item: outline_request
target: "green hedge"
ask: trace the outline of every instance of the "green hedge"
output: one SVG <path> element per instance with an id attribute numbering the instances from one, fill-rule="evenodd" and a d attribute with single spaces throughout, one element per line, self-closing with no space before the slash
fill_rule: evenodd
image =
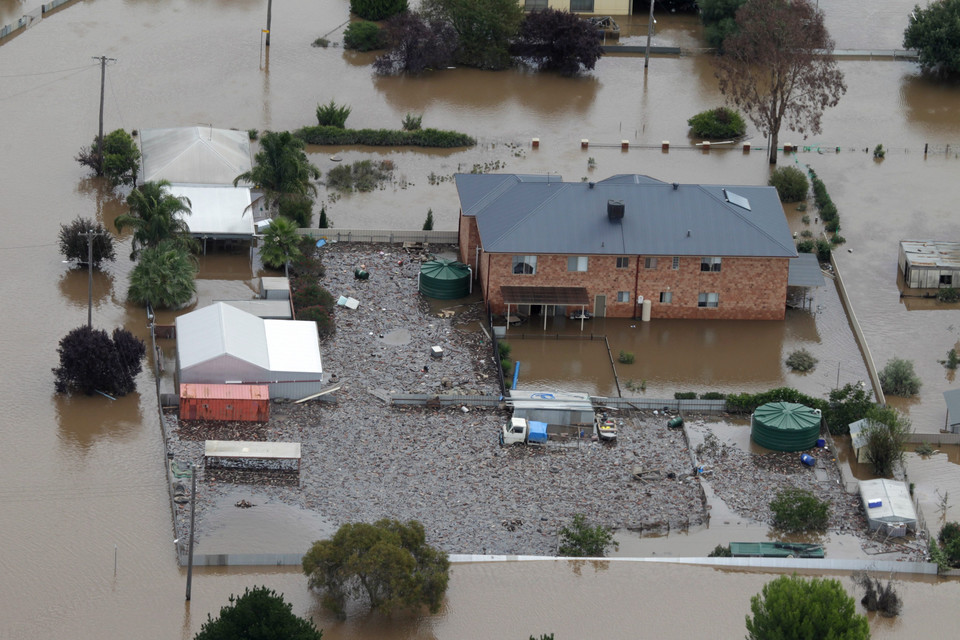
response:
<path id="1" fill-rule="evenodd" d="M 464 147 L 476 145 L 476 140 L 472 137 L 458 132 L 429 129 L 410 131 L 379 129 L 344 129 L 328 126 L 307 126 L 296 131 L 292 134 L 309 144 L 326 145 L 410 146 L 445 148 Z"/>
<path id="2" fill-rule="evenodd" d="M 827 400 L 811 397 L 792 388 L 783 387 L 756 394 L 728 394 L 726 398 L 727 411 L 733 413 L 751 413 L 758 407 L 769 402 L 789 402 L 802 404 L 815 409 L 819 409 L 823 412 L 829 411 L 829 404 Z"/>

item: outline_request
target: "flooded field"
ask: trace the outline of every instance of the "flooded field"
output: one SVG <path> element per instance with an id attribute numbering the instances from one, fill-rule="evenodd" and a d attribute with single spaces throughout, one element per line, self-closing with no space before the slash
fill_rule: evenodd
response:
<path id="1" fill-rule="evenodd" d="M 105 129 L 205 125 L 282 130 L 312 124 L 316 103 L 334 100 L 351 105 L 350 127 L 397 126 L 406 113 L 424 113 L 424 125 L 467 132 L 480 140 L 473 150 L 437 151 L 310 148 L 311 159 L 328 171 L 332 152 L 347 161 L 386 156 L 398 165 L 396 186 L 327 203 L 337 227 L 419 228 L 431 207 L 439 229 L 455 229 L 458 198 L 448 179 L 431 186 L 430 175 L 446 177 L 477 165 L 502 171 L 559 173 L 570 181 L 636 171 L 667 181 L 764 184 L 770 172 L 763 153 L 688 148 L 687 117 L 721 102 L 707 57 L 654 57 L 647 72 L 634 56 L 610 56 L 586 77 L 570 80 L 515 71 L 496 73 L 456 70 L 410 78 L 376 78 L 365 65 L 371 58 L 309 45 L 348 20 L 347 0 L 293 0 L 274 7 L 272 51 L 261 63 L 260 36 L 267 4 L 259 1 L 91 0 L 71 4 L 0 46 L 0 100 L 7 125 L 0 146 L 5 238 L 0 247 L 9 301 L 0 312 L 5 331 L 0 346 L 4 372 L 0 504 L 5 509 L 0 598 L 5 604 L 0 638 L 192 637 L 206 618 L 247 585 L 265 584 L 284 592 L 298 614 L 314 615 L 328 638 L 512 636 L 556 632 L 559 637 L 636 637 L 639 629 L 668 638 L 716 629 L 719 637 L 740 636 L 749 599 L 771 576 L 699 568 L 609 564 L 580 566 L 558 563 L 463 566 L 455 570 L 446 607 L 439 616 L 394 619 L 357 615 L 341 624 L 321 614 L 300 573 L 268 570 L 202 570 L 194 576 L 193 602 L 183 606 L 184 573 L 176 567 L 155 396 L 145 374 L 137 393 L 112 403 L 104 398 L 60 398 L 52 392 L 57 340 L 86 320 L 86 277 L 63 263 L 56 246 L 58 226 L 80 215 L 95 216 L 110 228 L 124 201 L 74 163 L 73 156 L 96 135 L 99 102 L 99 54 L 117 59 L 106 68 Z M 960 195 L 956 151 L 960 138 L 960 87 L 930 83 L 908 61 L 842 61 L 849 89 L 839 106 L 824 115 L 824 134 L 807 142 L 784 131 L 780 140 L 811 145 L 793 160 L 816 168 L 840 209 L 846 244 L 838 260 L 878 365 L 895 356 L 912 358 L 924 383 L 920 399 L 904 404 L 918 430 L 937 430 L 945 419 L 941 392 L 956 384 L 938 362 L 959 337 L 956 309 L 908 309 L 896 288 L 896 243 L 901 237 L 957 239 L 952 214 Z M 838 361 L 842 381 L 862 378 L 842 316 L 826 311 L 813 323 L 799 315 L 781 324 L 717 329 L 712 344 L 700 333 L 652 324 L 647 328 L 607 324 L 611 349 L 627 348 L 633 335 L 645 335 L 644 357 L 622 376 L 648 380 L 648 394 L 665 392 L 684 381 L 709 391 L 728 378 L 759 386 L 786 383 L 821 392 L 833 386 Z M 821 2 L 839 48 L 897 48 L 913 1 Z M 908 582 L 904 615 L 895 621 L 873 620 L 874 638 L 912 637 L 940 632 L 959 593 L 956 583 Z M 115 262 L 93 280 L 94 325 L 146 334 L 144 310 L 125 305 L 130 247 L 125 237 Z M 200 261 L 199 303 L 250 295 L 260 268 L 247 254 L 208 256 Z M 655 44 L 697 45 L 700 28 L 686 17 L 660 16 Z M 802 380 L 787 373 L 779 362 L 795 344 L 820 351 L 821 367 Z M 5 24 L 36 5 L 0 0 L 0 23 Z M 879 164 L 866 152 L 879 142 L 890 150 Z M 589 614 L 601 597 L 613 597 L 604 616 Z M 696 597 L 681 617 L 660 614 Z M 517 593 L 528 593 L 526 608 L 512 606 Z M 719 362 L 706 367 L 702 353 L 718 354 Z M 532 136 L 542 139 L 539 151 L 528 148 Z M 619 140 L 631 140 L 630 152 L 620 152 Z M 661 154 L 660 141 L 671 140 L 671 152 Z M 580 150 L 579 139 L 591 139 L 589 152 Z"/>

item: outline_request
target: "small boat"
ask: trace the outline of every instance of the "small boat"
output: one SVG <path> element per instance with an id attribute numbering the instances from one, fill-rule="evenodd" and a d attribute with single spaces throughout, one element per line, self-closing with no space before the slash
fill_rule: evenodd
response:
<path id="1" fill-rule="evenodd" d="M 612 419 L 603 419 L 597 418 L 595 424 L 596 432 L 599 439 L 610 441 L 617 439 L 617 427 L 616 422 Z"/>
<path id="2" fill-rule="evenodd" d="M 591 312 L 584 310 L 577 310 L 569 313 L 569 318 L 572 320 L 588 320 L 592 318 Z"/>

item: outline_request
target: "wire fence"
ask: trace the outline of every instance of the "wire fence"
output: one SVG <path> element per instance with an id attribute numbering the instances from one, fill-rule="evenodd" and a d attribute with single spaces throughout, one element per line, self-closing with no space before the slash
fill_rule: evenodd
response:
<path id="1" fill-rule="evenodd" d="M 40 8 L 35 9 L 22 15 L 17 21 L 0 27 L 0 42 L 8 36 L 13 35 L 32 26 L 43 19 L 45 14 L 55 9 L 75 0 L 51 0 L 51 2 L 42 4 Z"/>
<path id="2" fill-rule="evenodd" d="M 302 228 L 297 231 L 302 235 L 334 242 L 351 242 L 400 244 L 404 243 L 439 244 L 456 244 L 459 240 L 459 235 L 457 231 L 390 230 L 364 229 L 322 229 Z"/>

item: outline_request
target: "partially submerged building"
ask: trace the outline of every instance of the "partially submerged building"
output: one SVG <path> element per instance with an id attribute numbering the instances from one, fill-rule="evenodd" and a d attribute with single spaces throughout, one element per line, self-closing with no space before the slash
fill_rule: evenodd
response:
<path id="1" fill-rule="evenodd" d="M 952 389 L 942 393 L 947 406 L 947 414 L 945 422 L 945 429 L 952 433 L 960 433 L 960 389 Z"/>
<path id="2" fill-rule="evenodd" d="M 899 248 L 898 265 L 905 286 L 911 288 L 922 288 L 934 289 L 952 287 L 960 287 L 960 242 L 939 241 L 901 240 Z"/>
<path id="3" fill-rule="evenodd" d="M 917 531 L 917 517 L 906 483 L 887 479 L 859 481 L 862 504 L 867 517 L 869 531 L 880 531 L 881 533 L 894 537 L 906 535 L 908 531 Z"/>

